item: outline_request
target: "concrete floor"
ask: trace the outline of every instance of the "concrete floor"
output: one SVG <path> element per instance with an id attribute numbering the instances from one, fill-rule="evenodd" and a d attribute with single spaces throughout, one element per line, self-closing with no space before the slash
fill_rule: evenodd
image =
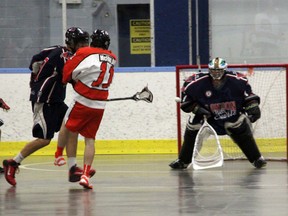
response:
<path id="1" fill-rule="evenodd" d="M 171 170 L 168 164 L 175 159 L 177 155 L 96 155 L 94 163 L 97 173 L 91 180 L 94 190 L 85 190 L 77 183 L 68 183 L 68 177 L 67 166 L 61 167 L 53 166 L 53 156 L 32 156 L 24 160 L 20 168 L 20 173 L 16 174 L 17 186 L 12 188 L 6 181 L 3 174 L 0 175 L 0 215 L 6 216 L 10 215 L 73 216 L 163 216 L 193 215 L 214 216 L 269 216 L 273 215 L 288 216 L 288 171 L 286 162 L 269 162 L 267 167 L 259 170 L 254 168 L 246 161 L 234 161 L 225 162 L 224 167 L 197 171 L 191 169 L 179 171 Z M 79 157 L 79 165 L 82 165 L 82 157 Z"/>

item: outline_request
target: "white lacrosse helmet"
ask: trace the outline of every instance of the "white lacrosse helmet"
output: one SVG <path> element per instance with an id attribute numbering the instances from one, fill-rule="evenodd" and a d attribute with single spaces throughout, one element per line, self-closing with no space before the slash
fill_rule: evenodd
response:
<path id="1" fill-rule="evenodd" d="M 212 78 L 218 80 L 220 80 L 224 74 L 226 70 L 228 65 L 224 59 L 217 57 L 209 61 L 208 67 L 209 69 L 209 73 Z"/>

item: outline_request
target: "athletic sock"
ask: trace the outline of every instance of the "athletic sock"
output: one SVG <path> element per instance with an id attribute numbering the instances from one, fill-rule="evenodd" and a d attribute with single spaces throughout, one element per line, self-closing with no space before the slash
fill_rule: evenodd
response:
<path id="1" fill-rule="evenodd" d="M 12 159 L 17 163 L 21 163 L 24 158 L 22 154 L 20 153 L 17 154 L 19 155 L 17 155 Z"/>
<path id="2" fill-rule="evenodd" d="M 55 153 L 55 158 L 56 158 L 63 155 L 63 153 L 64 147 L 57 146 L 57 149 Z"/>
<path id="3" fill-rule="evenodd" d="M 68 167 L 69 171 L 71 168 L 72 167 L 77 164 L 76 157 L 68 157 Z"/>
<path id="4" fill-rule="evenodd" d="M 91 165 L 85 164 L 84 165 L 84 169 L 83 174 L 89 177 L 90 175 L 89 174 L 91 167 Z"/>

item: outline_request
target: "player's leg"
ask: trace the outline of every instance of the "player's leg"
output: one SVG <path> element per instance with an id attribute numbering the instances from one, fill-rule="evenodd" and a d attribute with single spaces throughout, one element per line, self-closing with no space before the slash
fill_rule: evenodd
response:
<path id="1" fill-rule="evenodd" d="M 77 151 L 78 137 L 78 133 L 76 132 L 72 132 L 67 129 L 65 125 L 63 129 L 68 136 L 66 147 L 67 161 L 68 161 L 67 166 L 68 164 L 69 176 L 69 181 L 72 182 L 76 182 L 80 181 L 81 176 L 83 173 L 83 169 L 77 166 Z"/>
<path id="2" fill-rule="evenodd" d="M 92 184 L 90 184 L 89 180 L 90 174 L 89 174 L 91 169 L 94 158 L 95 152 L 95 139 L 91 138 L 85 138 L 85 142 L 84 159 L 84 171 L 80 181 L 79 184 L 83 186 L 84 188 L 91 189 L 93 188 Z"/>
<path id="3" fill-rule="evenodd" d="M 257 168 L 260 168 L 265 166 L 267 162 L 265 161 L 258 148 L 255 140 L 253 134 L 251 127 L 251 124 L 249 120 L 245 115 L 241 115 L 237 121 L 233 123 L 226 123 L 225 126 L 226 132 L 239 147 L 245 155 L 250 162 L 251 163 Z"/>
<path id="4" fill-rule="evenodd" d="M 10 184 L 14 186 L 16 185 L 15 174 L 16 172 L 19 168 L 20 163 L 27 157 L 38 150 L 50 144 L 50 139 L 44 139 L 38 138 L 26 144 L 20 152 L 12 159 L 4 160 L 3 163 L 4 170 L 6 181 Z"/>
<path id="5" fill-rule="evenodd" d="M 66 162 L 63 156 L 63 152 L 67 142 L 68 142 L 68 132 L 63 129 L 61 129 L 65 127 L 65 115 L 67 111 L 68 108 L 66 104 L 65 103 L 61 103 L 59 106 L 58 113 L 57 112 L 58 117 L 57 126 L 57 131 L 59 131 L 57 146 L 56 153 L 55 151 L 55 156 L 54 165 L 57 166 L 62 166 L 66 164 Z M 60 126 L 61 124 L 61 128 Z"/>
<path id="6" fill-rule="evenodd" d="M 86 119 L 85 126 L 78 132 L 85 137 L 85 141 L 84 160 L 84 172 L 82 176 L 81 175 L 80 185 L 81 185 L 85 188 L 91 189 L 94 187 L 90 184 L 89 179 L 89 172 L 91 172 L 93 160 L 94 160 L 95 150 L 95 138 L 103 117 L 104 111 L 103 109 L 92 109 L 88 108 L 86 113 L 91 113 L 91 117 L 88 119 Z"/>
<path id="7" fill-rule="evenodd" d="M 65 127 L 65 122 L 63 121 L 61 128 L 59 132 L 58 137 L 57 147 L 56 151 L 54 155 L 55 156 L 54 165 L 57 166 L 62 166 L 66 164 L 66 162 L 63 156 L 63 152 L 66 144 L 68 141 L 68 134 L 64 132 L 64 129 L 61 129 Z"/>
<path id="8" fill-rule="evenodd" d="M 19 153 L 12 159 L 4 160 L 3 162 L 5 177 L 6 181 L 10 184 L 14 186 L 16 185 L 15 174 L 18 169 L 21 162 L 27 157 L 36 151 L 48 145 L 53 137 L 55 128 L 54 128 L 52 111 L 51 112 L 52 107 L 47 104 L 41 103 L 32 103 L 33 113 L 33 120 L 34 124 L 32 131 L 33 135 L 36 139 L 27 143 Z"/>
<path id="9" fill-rule="evenodd" d="M 78 123 L 75 119 L 78 119 L 77 115 L 78 111 L 74 109 L 75 103 L 75 101 L 68 109 L 65 115 L 60 131 L 58 138 L 57 150 L 61 147 L 65 147 L 66 145 L 66 151 L 68 163 L 69 176 L 68 180 L 71 182 L 75 182 L 80 181 L 81 176 L 83 173 L 83 169 L 77 166 L 77 157 L 76 159 L 77 154 L 78 134 L 78 132 L 72 132 L 75 130 Z M 68 129 L 66 125 L 66 124 L 68 124 Z M 57 151 L 54 155 L 56 156 Z M 63 149 L 62 152 L 60 153 L 63 153 Z"/>
<path id="10" fill-rule="evenodd" d="M 168 165 L 173 169 L 186 169 L 191 162 L 192 158 L 193 151 L 194 147 L 195 140 L 198 132 L 201 126 L 199 122 L 201 121 L 197 118 L 192 119 L 190 116 L 187 122 L 185 131 L 184 135 L 184 139 L 180 152 L 178 159 L 177 159 Z"/>
<path id="11" fill-rule="evenodd" d="M 78 134 L 82 127 L 83 128 L 86 123 L 86 118 L 90 119 L 91 115 L 89 111 L 85 113 L 85 106 L 82 105 L 76 102 L 72 105 L 69 108 L 66 113 L 65 120 L 65 128 L 64 128 L 60 130 L 64 130 L 64 134 L 68 134 L 68 141 L 66 145 L 66 150 L 68 161 L 69 177 L 69 181 L 71 182 L 75 182 L 80 181 L 80 179 L 83 174 L 83 169 L 77 166 L 76 157 L 78 138 Z M 89 176 L 90 177 L 91 177 L 97 172 L 93 169 L 90 169 Z M 96 124 L 95 121 L 94 124 Z"/>

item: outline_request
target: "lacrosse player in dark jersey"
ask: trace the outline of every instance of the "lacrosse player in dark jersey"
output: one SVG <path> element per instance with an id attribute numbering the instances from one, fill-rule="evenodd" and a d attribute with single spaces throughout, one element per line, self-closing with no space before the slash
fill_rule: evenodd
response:
<path id="1" fill-rule="evenodd" d="M 184 83 L 184 89 L 181 98 L 181 107 L 182 111 L 189 113 L 191 112 L 195 114 L 194 118 L 188 120 L 185 131 L 184 139 L 178 159 L 168 165 L 174 169 L 185 169 L 191 162 L 195 139 L 205 115 L 209 124 L 214 128 L 218 135 L 229 135 L 232 139 L 239 147 L 248 159 L 257 169 L 267 165 L 257 146 L 251 128 L 251 122 L 253 123 L 261 117 L 260 107 L 259 109 L 260 97 L 253 93 L 252 89 L 246 77 L 240 76 L 238 72 L 227 71 L 227 64 L 225 60 L 217 57 L 208 63 L 209 73 L 199 73 L 192 76 Z"/>
<path id="2" fill-rule="evenodd" d="M 5 111 L 11 110 L 10 109 L 10 107 L 6 104 L 2 98 L 0 98 L 0 108 L 1 108 Z M 4 123 L 4 122 L 1 118 L 0 121 L 0 128 Z M 4 170 L 1 166 L 0 169 L 0 173 L 4 173 Z M 0 141 L 1 139 L 1 129 L 0 131 Z"/>
<path id="3" fill-rule="evenodd" d="M 66 94 L 66 86 L 62 84 L 62 71 L 67 58 L 71 56 L 78 48 L 89 45 L 89 34 L 78 27 L 71 27 L 66 32 L 66 39 L 65 41 L 67 46 L 55 46 L 44 49 L 39 53 L 33 56 L 29 67 L 32 71 L 31 74 L 30 89 L 31 87 L 30 100 L 32 105 L 33 115 L 33 125 L 32 134 L 36 139 L 26 144 L 22 150 L 12 159 L 6 160 L 3 161 L 3 165 L 6 179 L 8 183 L 14 186 L 16 186 L 15 173 L 23 159 L 40 149 L 48 145 L 54 136 L 54 133 L 59 131 L 63 119 L 68 107 L 64 102 Z M 82 173 L 78 173 L 80 181 Z"/>

